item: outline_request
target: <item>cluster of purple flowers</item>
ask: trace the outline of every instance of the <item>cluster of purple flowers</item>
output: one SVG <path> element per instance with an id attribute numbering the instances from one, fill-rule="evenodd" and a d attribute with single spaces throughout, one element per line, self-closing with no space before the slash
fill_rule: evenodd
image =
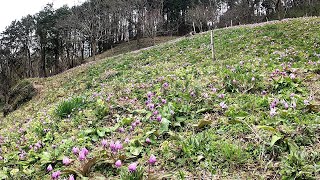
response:
<path id="1" fill-rule="evenodd" d="M 81 161 L 85 160 L 87 155 L 89 154 L 89 152 L 86 148 L 82 148 L 81 150 L 77 147 L 73 147 L 72 150 L 72 152 L 74 155 L 78 155 L 78 159 Z M 65 156 L 62 161 L 62 162 L 65 166 L 69 166 L 72 162 L 72 161 L 69 157 Z M 61 177 L 61 172 L 59 171 L 54 171 L 51 176 L 53 180 L 59 179 L 60 175 Z M 53 171 L 53 168 L 51 164 L 49 164 L 46 169 L 47 169 L 48 173 L 49 172 Z M 74 175 L 70 174 L 72 175 L 69 175 L 69 180 L 75 180 Z"/>
<path id="2" fill-rule="evenodd" d="M 134 130 L 137 126 L 141 125 L 141 121 L 137 119 L 136 121 L 135 119 L 135 121 L 131 123 L 130 130 L 130 131 L 134 131 Z"/>
<path id="3" fill-rule="evenodd" d="M 277 107 L 280 103 L 284 106 L 282 107 L 287 110 L 288 108 L 289 110 L 289 107 L 293 108 L 294 110 L 296 107 L 296 102 L 294 98 L 294 94 L 290 94 L 292 95 L 290 96 L 292 100 L 291 105 L 289 106 L 288 102 L 287 101 L 283 99 L 280 102 L 280 100 L 276 98 L 271 102 L 270 107 L 270 116 L 272 117 L 276 115 L 277 113 Z"/>
<path id="4" fill-rule="evenodd" d="M 56 180 L 57 179 L 58 179 L 61 174 L 61 172 L 59 171 L 55 171 L 57 172 L 53 172 L 52 175 L 52 179 Z"/>
<path id="5" fill-rule="evenodd" d="M 38 142 L 33 145 L 35 146 L 30 145 L 29 148 L 32 149 L 32 148 L 36 151 L 40 149 L 42 146 L 42 144 L 39 140 Z"/>
<path id="6" fill-rule="evenodd" d="M 314 66 L 318 64 L 316 63 L 320 64 L 320 61 L 316 62 L 314 62 L 310 60 L 308 62 L 309 65 L 313 65 Z M 316 52 L 315 55 L 317 55 L 320 59 L 320 54 L 316 54 Z"/>
<path id="7" fill-rule="evenodd" d="M 146 103 L 145 103 L 148 109 L 148 110 L 152 112 L 151 120 L 158 120 L 156 121 L 160 122 L 162 121 L 162 117 L 158 110 L 157 109 L 161 107 L 163 105 L 167 103 L 167 100 L 162 98 L 161 96 L 158 96 L 158 101 L 160 101 L 160 102 L 155 104 L 153 103 L 154 99 L 153 99 L 155 96 L 155 94 L 151 92 L 148 92 L 147 95 L 147 99 Z M 165 83 L 165 84 L 162 86 L 167 87 L 170 85 Z M 156 99 L 155 101 L 157 101 Z"/>
<path id="8" fill-rule="evenodd" d="M 270 76 L 271 78 L 281 76 L 287 76 L 287 72 L 283 71 L 281 71 L 278 69 L 276 69 L 276 70 L 272 72 Z"/>
<path id="9" fill-rule="evenodd" d="M 291 68 L 292 67 L 292 63 L 290 62 L 288 63 L 282 63 L 281 66 L 284 70 L 287 70 Z"/>
<path id="10" fill-rule="evenodd" d="M 123 146 L 121 142 L 119 141 L 113 142 L 115 141 L 111 141 L 109 145 L 110 149 L 113 153 L 116 153 L 123 149 Z"/>
<path id="11" fill-rule="evenodd" d="M 72 151 L 74 155 L 78 155 L 78 159 L 81 161 L 84 161 L 89 153 L 89 152 L 86 148 L 82 148 L 81 151 L 78 147 L 74 147 L 73 146 Z"/>
<path id="12" fill-rule="evenodd" d="M 135 162 L 131 163 L 128 167 L 128 171 L 131 173 L 135 172 L 137 170 L 137 166 L 138 166 L 137 162 Z M 157 161 L 156 157 L 153 155 L 151 155 L 148 161 L 148 164 L 151 165 L 155 165 L 155 164 Z M 117 161 L 116 161 L 115 165 L 117 168 L 121 167 L 121 161 L 119 160 Z"/>
<path id="13" fill-rule="evenodd" d="M 19 155 L 19 159 L 21 160 L 25 160 L 26 156 L 27 155 L 25 151 L 22 151 Z"/>

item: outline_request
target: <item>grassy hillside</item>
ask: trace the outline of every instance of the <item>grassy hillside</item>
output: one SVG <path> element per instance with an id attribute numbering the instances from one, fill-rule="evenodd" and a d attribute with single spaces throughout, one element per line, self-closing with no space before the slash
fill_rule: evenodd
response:
<path id="1" fill-rule="evenodd" d="M 168 41 L 173 40 L 179 38 L 176 36 L 161 36 L 159 37 L 155 37 L 154 39 L 150 38 L 146 38 L 140 39 L 140 45 L 138 46 L 137 40 L 133 40 L 128 42 L 124 42 L 119 44 L 116 44 L 113 48 L 102 53 L 96 56 L 96 59 L 103 59 L 109 57 L 126 53 L 144 48 L 163 43 Z M 90 62 L 93 61 L 93 58 L 90 58 L 86 59 L 86 62 Z"/>
<path id="2" fill-rule="evenodd" d="M 320 38 L 320 18 L 305 18 L 280 21 L 260 26 L 248 26 L 215 30 L 216 61 L 211 61 L 210 40 L 209 32 L 181 40 L 173 44 L 164 44 L 151 49 L 132 54 L 126 54 L 82 66 L 50 78 L 32 80 L 40 93 L 31 101 L 1 121 L 0 179 L 48 179 L 61 173 L 60 178 L 67 177 L 71 174 L 78 178 L 105 179 L 191 179 L 195 178 L 212 179 L 319 179 L 320 163 Z"/>

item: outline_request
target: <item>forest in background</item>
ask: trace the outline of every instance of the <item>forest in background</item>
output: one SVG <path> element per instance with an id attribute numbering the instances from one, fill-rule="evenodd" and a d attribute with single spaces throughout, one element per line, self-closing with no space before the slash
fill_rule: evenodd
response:
<path id="1" fill-rule="evenodd" d="M 64 6 L 56 10 L 50 3 L 39 12 L 33 15 L 28 15 L 19 20 L 13 21 L 0 36 L 0 104 L 7 102 L 10 90 L 20 79 L 36 77 L 49 77 L 84 63 L 85 58 L 92 57 L 94 60 L 96 55 L 110 49 L 120 43 L 136 39 L 138 47 L 141 38 L 148 37 L 152 39 L 157 36 L 185 35 L 193 31 L 200 32 L 215 28 L 243 24 L 254 23 L 285 18 L 307 16 L 318 16 L 320 12 L 320 0 L 107 0 L 89 0 L 78 6 L 70 7 Z"/>

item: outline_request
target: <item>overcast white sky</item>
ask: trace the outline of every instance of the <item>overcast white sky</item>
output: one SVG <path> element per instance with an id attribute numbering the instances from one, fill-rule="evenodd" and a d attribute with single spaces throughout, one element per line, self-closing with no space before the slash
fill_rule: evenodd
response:
<path id="1" fill-rule="evenodd" d="M 16 19 L 19 20 L 20 18 L 29 14 L 33 15 L 34 14 L 41 10 L 46 4 L 50 3 L 54 3 L 54 7 L 57 8 L 62 6 L 66 4 L 70 7 L 74 5 L 76 5 L 82 2 L 84 2 L 84 0 L 0 0 L 0 32 L 4 31 L 6 26 L 10 25 L 11 22 Z"/>

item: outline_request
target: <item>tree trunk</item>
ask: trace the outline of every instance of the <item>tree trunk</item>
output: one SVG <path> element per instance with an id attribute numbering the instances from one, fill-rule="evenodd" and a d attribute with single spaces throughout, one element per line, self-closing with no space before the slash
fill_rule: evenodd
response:
<path id="1" fill-rule="evenodd" d="M 32 77 L 32 63 L 30 50 L 28 47 L 27 51 L 28 59 L 28 67 L 29 65 L 28 70 L 28 77 Z"/>
<path id="2" fill-rule="evenodd" d="M 137 46 L 139 50 L 141 46 L 140 39 L 142 36 L 141 24 L 140 19 L 138 23 L 137 21 L 137 28 L 136 26 L 137 30 L 137 34 L 136 36 L 137 42 Z"/>
<path id="3" fill-rule="evenodd" d="M 92 38 L 91 46 L 92 50 L 92 55 L 94 62 L 96 59 L 96 50 L 97 48 L 96 43 L 96 39 L 94 38 Z"/>
<path id="4" fill-rule="evenodd" d="M 41 46 L 41 53 L 40 66 L 39 73 L 40 77 L 47 77 L 46 68 L 46 52 L 45 47 L 43 47 L 42 43 Z"/>
<path id="5" fill-rule="evenodd" d="M 85 41 L 82 41 L 81 54 L 81 61 L 84 62 L 84 53 L 85 45 Z"/>

